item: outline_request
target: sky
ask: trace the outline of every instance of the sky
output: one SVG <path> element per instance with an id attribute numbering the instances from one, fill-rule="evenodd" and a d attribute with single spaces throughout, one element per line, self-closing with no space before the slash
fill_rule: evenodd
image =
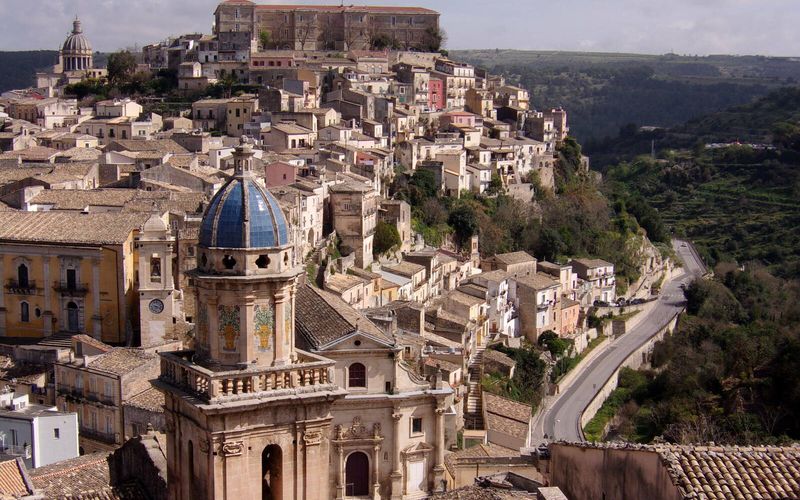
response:
<path id="1" fill-rule="evenodd" d="M 448 33 L 447 49 L 509 48 L 535 50 L 565 50 L 662 54 L 669 53 L 696 55 L 718 54 L 800 56 L 800 38 L 796 29 L 800 24 L 800 6 L 797 0 L 440 0 L 362 0 L 357 3 L 425 6 L 442 12 L 442 27 Z M 72 19 L 79 14 L 86 34 L 97 51 L 112 51 L 152 43 L 173 35 L 195 32 L 210 33 L 217 0 L 0 0 L 0 50 L 57 49 L 72 29 Z M 306 3 L 339 4 L 329 0 L 260 0 L 260 3 Z"/>

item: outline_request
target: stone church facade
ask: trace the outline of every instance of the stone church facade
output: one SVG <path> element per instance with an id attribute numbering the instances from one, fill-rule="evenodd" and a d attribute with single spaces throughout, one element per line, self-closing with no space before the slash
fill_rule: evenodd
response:
<path id="1" fill-rule="evenodd" d="M 201 224 L 197 269 L 194 273 L 198 303 L 195 349 L 161 354 L 160 388 L 166 393 L 167 458 L 170 498 L 182 499 L 243 499 L 421 498 L 444 488 L 445 414 L 452 405 L 452 390 L 438 378 L 430 382 L 416 376 L 403 359 L 403 346 L 335 296 L 298 282 L 303 269 L 296 267 L 288 223 L 277 202 L 252 175 L 253 151 L 244 141 L 235 150 L 235 175 L 213 198 Z"/>

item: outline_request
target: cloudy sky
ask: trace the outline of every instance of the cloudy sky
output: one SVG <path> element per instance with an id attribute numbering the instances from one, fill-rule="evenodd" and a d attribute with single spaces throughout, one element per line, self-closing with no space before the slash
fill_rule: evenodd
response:
<path id="1" fill-rule="evenodd" d="M 797 0 L 499 0 L 362 0 L 358 3 L 426 6 L 441 11 L 443 25 L 449 36 L 448 47 L 453 49 L 474 48 L 502 48 L 660 53 L 699 54 L 751 54 L 800 56 L 800 39 L 797 29 L 800 24 L 800 7 Z M 210 32 L 214 7 L 219 0 L 0 0 L 0 50 L 57 49 L 71 29 L 71 20 L 77 13 L 84 22 L 84 28 L 96 50 L 111 51 L 161 40 L 167 36 L 191 32 Z M 299 3 L 339 3 L 328 0 L 295 0 Z"/>

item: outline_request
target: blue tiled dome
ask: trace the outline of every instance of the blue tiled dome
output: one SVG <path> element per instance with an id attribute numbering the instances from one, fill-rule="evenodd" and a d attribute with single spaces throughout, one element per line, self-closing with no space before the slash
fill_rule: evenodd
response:
<path id="1" fill-rule="evenodd" d="M 284 246 L 289 243 L 287 221 L 275 198 L 254 181 L 251 177 L 235 177 L 219 190 L 212 200 L 204 216 L 201 226 L 199 240 L 200 246 L 208 248 L 263 248 Z"/>

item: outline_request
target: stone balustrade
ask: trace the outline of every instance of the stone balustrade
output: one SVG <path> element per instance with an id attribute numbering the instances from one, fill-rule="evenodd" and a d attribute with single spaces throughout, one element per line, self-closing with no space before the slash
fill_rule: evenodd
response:
<path id="1" fill-rule="evenodd" d="M 268 396 L 270 392 L 307 388 L 333 384 L 333 361 L 298 350 L 298 362 L 291 365 L 272 367 L 249 367 L 244 369 L 219 371 L 207 368 L 191 361 L 195 351 L 179 351 L 161 354 L 161 381 L 184 390 L 209 403 L 215 403 L 229 400 Z"/>

